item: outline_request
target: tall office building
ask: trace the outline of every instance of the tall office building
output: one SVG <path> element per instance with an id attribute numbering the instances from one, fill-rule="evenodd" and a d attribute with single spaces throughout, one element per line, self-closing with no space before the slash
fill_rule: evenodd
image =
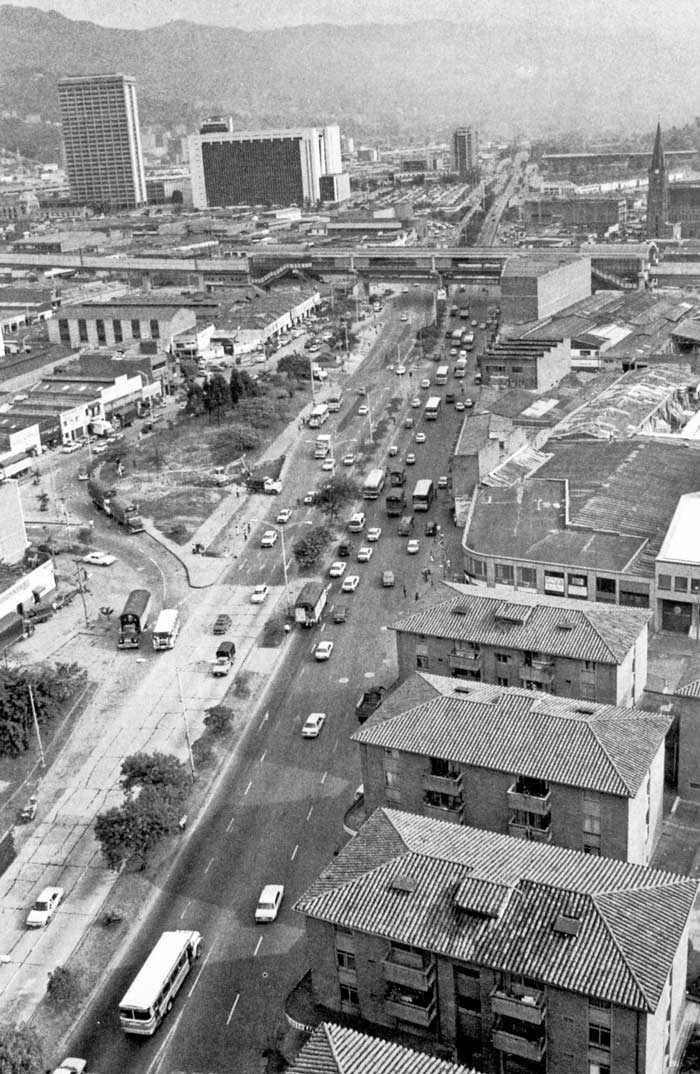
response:
<path id="1" fill-rule="evenodd" d="M 108 210 L 131 208 L 147 202 L 135 80 L 120 74 L 67 77 L 59 81 L 59 100 L 63 130 L 66 168 L 72 197 L 79 201 Z"/>
<path id="2" fill-rule="evenodd" d="M 478 131 L 472 127 L 463 127 L 456 130 L 453 136 L 453 153 L 454 167 L 461 178 L 470 179 L 478 175 L 479 167 L 478 155 L 479 149 L 479 140 Z"/>
<path id="3" fill-rule="evenodd" d="M 297 128 L 285 130 L 247 131 L 240 132 L 214 131 L 207 125 L 199 134 L 190 136 L 188 143 L 194 207 L 198 208 L 242 204 L 304 205 L 322 201 L 321 178 L 325 176 L 340 176 L 342 172 L 339 127 L 335 125 L 318 128 Z M 333 188 L 344 197 L 349 194 L 349 188 L 339 182 Z"/>

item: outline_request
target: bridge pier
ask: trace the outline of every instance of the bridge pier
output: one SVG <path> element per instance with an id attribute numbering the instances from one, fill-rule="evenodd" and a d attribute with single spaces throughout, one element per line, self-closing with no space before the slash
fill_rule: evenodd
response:
<path id="1" fill-rule="evenodd" d="M 149 292 L 152 290 L 152 277 L 150 271 L 146 271 L 141 273 L 140 278 L 140 285 L 142 290 Z"/>

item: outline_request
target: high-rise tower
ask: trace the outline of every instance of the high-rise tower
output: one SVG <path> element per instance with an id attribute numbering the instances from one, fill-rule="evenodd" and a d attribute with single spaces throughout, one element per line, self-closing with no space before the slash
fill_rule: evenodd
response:
<path id="1" fill-rule="evenodd" d="M 59 81 L 59 97 L 67 173 L 72 197 L 81 202 L 107 210 L 130 208 L 147 202 L 135 80 L 119 73 L 65 78 Z"/>
<path id="2" fill-rule="evenodd" d="M 478 158 L 479 146 L 479 138 L 478 131 L 473 127 L 463 127 L 456 130 L 453 135 L 453 157 L 455 170 L 461 178 L 469 179 L 473 178 L 478 174 L 479 164 Z"/>
<path id="3" fill-rule="evenodd" d="M 665 162 L 662 140 L 660 122 L 658 122 L 650 168 L 648 174 L 647 215 L 647 238 L 660 238 L 665 236 L 668 230 L 669 206 L 668 178 Z"/>

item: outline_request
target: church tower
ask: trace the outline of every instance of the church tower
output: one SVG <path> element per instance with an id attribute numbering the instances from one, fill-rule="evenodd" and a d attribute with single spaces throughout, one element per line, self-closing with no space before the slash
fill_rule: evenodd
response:
<path id="1" fill-rule="evenodd" d="M 651 163 L 648 176 L 647 213 L 647 238 L 663 238 L 668 232 L 669 203 L 668 182 L 661 135 L 660 121 L 657 128 Z"/>

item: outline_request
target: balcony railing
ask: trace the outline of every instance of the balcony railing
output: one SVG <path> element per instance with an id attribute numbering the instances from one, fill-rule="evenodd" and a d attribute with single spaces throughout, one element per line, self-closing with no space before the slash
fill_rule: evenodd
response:
<path id="1" fill-rule="evenodd" d="M 544 1056 L 546 1049 L 546 1040 L 544 1036 L 532 1039 L 502 1030 L 493 1029 L 492 1042 L 495 1049 L 514 1055 L 532 1062 L 540 1062 Z"/>
<path id="2" fill-rule="evenodd" d="M 539 828 L 511 819 L 509 822 L 509 834 L 513 837 L 543 843 L 550 843 L 552 838 L 551 827 L 549 823 L 546 828 Z"/>
<path id="3" fill-rule="evenodd" d="M 478 651 L 465 649 L 465 650 L 452 651 L 449 655 L 449 667 L 469 671 L 478 671 L 481 667 L 481 655 Z"/>
<path id="4" fill-rule="evenodd" d="M 534 661 L 529 665 L 521 665 L 519 669 L 519 676 L 522 681 L 528 681 L 539 682 L 549 684 L 553 681 L 554 673 L 554 666 L 552 662 L 538 661 Z"/>
<path id="5" fill-rule="evenodd" d="M 532 793 L 523 792 L 516 790 L 517 784 L 513 784 L 507 791 L 507 798 L 509 807 L 514 811 L 533 813 L 538 815 L 543 816 L 550 812 L 551 796 L 549 790 L 543 795 L 536 795 Z"/>
<path id="6" fill-rule="evenodd" d="M 540 992 L 529 993 L 519 996 L 494 988 L 491 993 L 491 1009 L 494 1015 L 500 1015 L 538 1026 L 544 1022 L 546 1015 L 546 1009 L 544 993 Z"/>
<path id="7" fill-rule="evenodd" d="M 445 820 L 460 823 L 462 816 L 462 803 L 453 807 L 446 807 L 436 805 L 423 801 L 423 815 L 428 818 Z"/>
<path id="8" fill-rule="evenodd" d="M 427 791 L 432 791 L 447 794 L 453 796 L 460 796 L 462 791 L 461 778 L 461 774 L 457 774 L 452 776 L 440 776 L 427 771 L 423 774 L 423 789 Z"/>
<path id="9" fill-rule="evenodd" d="M 435 978 L 435 962 L 429 961 L 424 964 L 409 965 L 397 960 L 396 956 L 390 953 L 382 962 L 384 977 L 387 982 L 421 991 L 426 991 L 433 986 Z"/>
<path id="10" fill-rule="evenodd" d="M 404 1022 L 426 1029 L 431 1026 L 436 1016 L 436 1004 L 434 999 L 430 1000 L 427 1005 L 423 1006 L 413 1003 L 408 1000 L 386 999 L 385 1004 L 385 1009 L 388 1014 Z"/>

